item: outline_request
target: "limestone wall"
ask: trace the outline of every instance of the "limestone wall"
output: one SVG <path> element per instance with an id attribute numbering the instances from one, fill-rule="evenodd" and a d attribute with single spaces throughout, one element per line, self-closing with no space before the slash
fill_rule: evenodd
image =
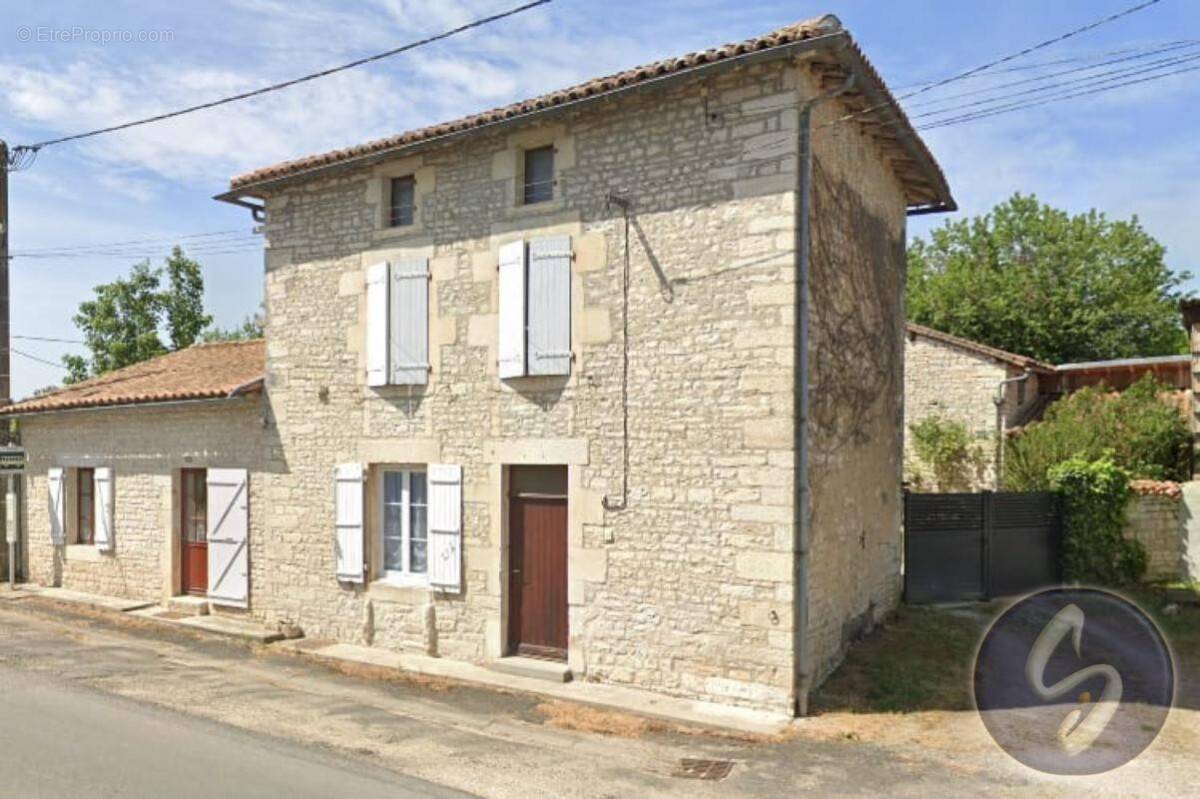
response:
<path id="1" fill-rule="evenodd" d="M 29 455 L 22 507 L 26 570 L 30 582 L 113 596 L 160 601 L 178 593 L 178 473 L 181 468 L 223 467 L 259 470 L 267 446 L 261 422 L 262 403 L 257 398 L 234 401 L 148 408 L 101 409 L 21 418 L 22 443 Z M 114 469 L 114 549 L 103 553 L 94 546 L 79 544 L 69 535 L 66 547 L 55 547 L 51 541 L 47 471 L 53 466 L 67 469 L 67 498 L 68 534 L 74 533 L 73 513 L 74 468 L 103 466 Z M 261 529 L 265 511 L 257 473 L 250 476 L 250 535 Z"/>
<path id="2" fill-rule="evenodd" d="M 872 142 L 851 130 L 836 128 L 836 133 L 818 133 L 813 172 L 810 373 L 810 530 L 807 661 L 802 667 L 802 680 L 813 687 L 836 667 L 849 644 L 895 607 L 900 599 L 902 430 L 904 393 L 903 370 L 905 205 L 901 189 Z M 819 106 L 816 129 L 839 113 L 834 105 Z"/>

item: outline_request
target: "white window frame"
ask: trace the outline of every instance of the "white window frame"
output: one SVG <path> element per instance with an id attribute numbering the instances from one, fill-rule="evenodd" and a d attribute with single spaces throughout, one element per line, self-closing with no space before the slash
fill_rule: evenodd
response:
<path id="1" fill-rule="evenodd" d="M 429 586 L 429 496 L 428 473 L 424 467 L 408 466 L 404 467 L 382 467 L 379 472 L 378 529 L 377 533 L 380 557 L 377 579 L 385 583 L 413 586 Z M 414 573 L 411 568 L 411 524 L 412 520 L 411 479 L 413 474 L 426 475 L 425 507 L 426 511 L 426 571 Z M 387 502 L 387 481 L 390 474 L 402 475 L 401 506 L 402 570 L 388 569 L 386 564 Z"/>

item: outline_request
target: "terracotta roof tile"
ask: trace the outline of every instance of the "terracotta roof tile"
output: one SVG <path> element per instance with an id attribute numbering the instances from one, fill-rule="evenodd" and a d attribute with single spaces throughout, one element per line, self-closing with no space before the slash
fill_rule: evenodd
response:
<path id="1" fill-rule="evenodd" d="M 920 336 L 941 342 L 970 352 L 1015 366 L 1041 372 L 1055 372 L 1054 366 L 1030 357 L 1016 354 L 908 321 L 906 325 L 908 332 L 911 336 Z"/>
<path id="2" fill-rule="evenodd" d="M 70 409 L 140 404 L 169 401 L 227 397 L 234 392 L 249 393 L 261 390 L 265 372 L 265 342 L 260 339 L 243 342 L 226 342 L 198 345 L 126 367 L 45 395 L 28 399 L 0 409 L 0 416 Z"/>
<path id="3" fill-rule="evenodd" d="M 834 15 L 828 15 L 799 22 L 751 39 L 659 61 L 606 76 L 595 78 L 573 86 L 455 120 L 412 130 L 362 144 L 287 161 L 239 175 L 231 180 L 230 190 L 222 199 L 250 194 L 259 184 L 296 176 L 362 158 L 433 141 L 451 134 L 466 132 L 547 109 L 598 98 L 635 85 L 705 65 L 815 39 L 828 40 L 829 55 L 843 66 L 851 62 L 863 79 L 840 98 L 850 114 L 878 107 L 880 111 L 857 118 L 882 143 L 891 145 L 893 165 L 909 193 L 909 206 L 927 206 L 951 211 L 956 207 L 942 172 L 882 80 Z"/>

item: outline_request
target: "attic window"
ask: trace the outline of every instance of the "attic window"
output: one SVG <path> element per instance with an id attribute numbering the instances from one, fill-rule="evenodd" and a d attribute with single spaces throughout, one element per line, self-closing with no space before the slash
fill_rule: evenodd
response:
<path id="1" fill-rule="evenodd" d="M 554 192 L 554 158 L 555 152 L 553 146 L 547 146 L 526 150 L 524 154 L 524 204 L 533 204 L 552 200 Z"/>
<path id="2" fill-rule="evenodd" d="M 415 178 L 411 175 L 391 179 L 390 189 L 390 210 L 389 223 L 391 227 L 408 226 L 414 224 L 415 212 Z"/>

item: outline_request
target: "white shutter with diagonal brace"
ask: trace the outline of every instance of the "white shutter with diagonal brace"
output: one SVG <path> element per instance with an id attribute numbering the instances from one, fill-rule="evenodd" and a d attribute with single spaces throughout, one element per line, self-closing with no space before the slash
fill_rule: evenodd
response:
<path id="1" fill-rule="evenodd" d="M 102 551 L 112 551 L 114 544 L 114 476 L 112 467 L 96 467 L 93 474 L 95 505 L 95 519 L 94 544 Z"/>
<path id="2" fill-rule="evenodd" d="M 462 469 L 461 465 L 431 464 L 428 468 L 428 534 L 429 540 L 428 571 L 430 584 L 437 589 L 454 593 L 461 591 L 462 555 Z"/>
<path id="3" fill-rule="evenodd" d="M 366 269 L 367 311 L 366 336 L 367 384 L 373 387 L 388 385 L 390 364 L 389 351 L 390 338 L 389 333 L 389 264 L 385 261 L 373 264 Z"/>
<path id="4" fill-rule="evenodd" d="M 344 582 L 363 583 L 365 578 L 364 559 L 364 467 L 359 463 L 337 465 L 335 472 L 335 554 L 337 579 Z"/>
<path id="5" fill-rule="evenodd" d="M 249 572 L 248 567 L 248 472 L 244 469 L 207 469 L 207 513 L 208 599 L 214 603 L 244 607 L 248 605 Z"/>
<path id="6" fill-rule="evenodd" d="M 527 326 L 528 330 L 528 375 L 569 375 L 571 365 L 571 241 L 569 236 L 555 236 L 531 240 L 529 245 Z"/>
<path id="7" fill-rule="evenodd" d="M 51 539 L 53 544 L 62 546 L 65 542 L 65 469 L 57 467 L 48 469 L 48 506 L 49 510 Z"/>
<path id="8" fill-rule="evenodd" d="M 499 339 L 498 346 L 499 378 L 523 377 L 526 373 L 526 246 L 524 240 L 502 245 L 499 249 Z"/>
<path id="9" fill-rule="evenodd" d="M 428 313 L 429 275 L 427 258 L 395 262 L 390 267 L 390 383 L 394 385 L 424 385 L 428 383 L 429 357 L 428 333 L 429 323 Z"/>

